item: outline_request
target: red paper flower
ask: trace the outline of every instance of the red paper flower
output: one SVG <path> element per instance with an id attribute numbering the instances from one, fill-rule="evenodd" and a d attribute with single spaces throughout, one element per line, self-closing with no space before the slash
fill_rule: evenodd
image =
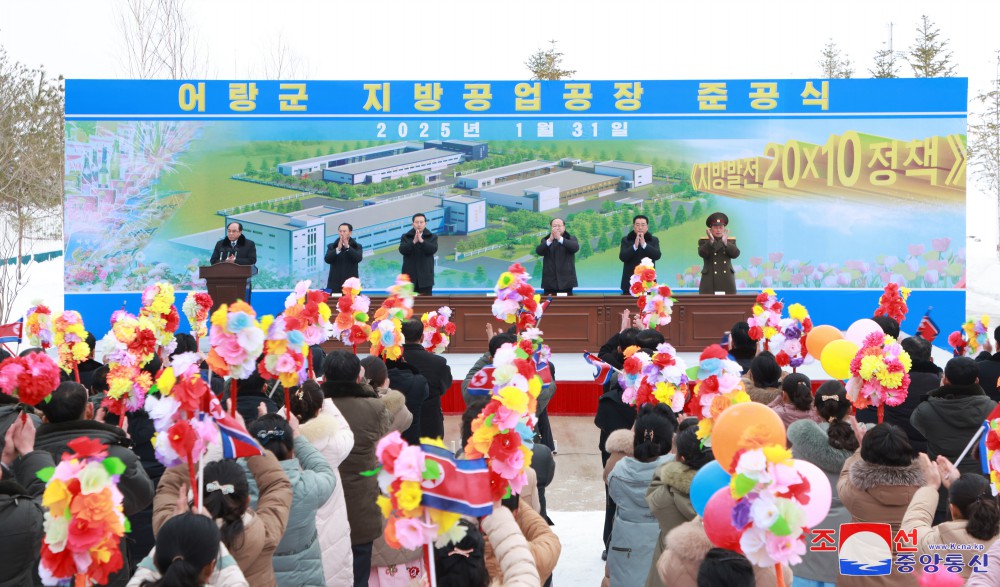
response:
<path id="1" fill-rule="evenodd" d="M 197 440 L 197 434 L 187 420 L 177 420 L 168 430 L 168 438 L 171 446 L 178 455 L 187 455 L 192 451 Z"/>
<path id="2" fill-rule="evenodd" d="M 368 339 L 368 335 L 363 328 L 356 324 L 351 327 L 349 337 L 351 344 L 356 345 L 364 343 Z"/>
<path id="3" fill-rule="evenodd" d="M 758 341 L 763 338 L 763 329 L 759 326 L 754 325 L 749 328 L 748 335 L 751 340 Z"/>
<path id="4" fill-rule="evenodd" d="M 444 330 L 447 335 L 452 336 L 457 332 L 456 326 L 452 321 L 445 324 Z"/>
<path id="5" fill-rule="evenodd" d="M 991 430 L 988 434 L 986 440 L 986 445 L 988 450 L 993 451 L 1000 449 L 1000 433 L 997 432 L 997 430 Z"/>
<path id="6" fill-rule="evenodd" d="M 52 576 L 61 577 L 72 577 L 76 572 L 76 565 L 71 551 L 65 548 L 58 553 L 51 551 L 49 545 L 43 541 L 41 551 L 41 557 L 46 563 L 46 567 Z"/>
<path id="7" fill-rule="evenodd" d="M 495 458 L 505 461 L 509 461 L 516 453 L 520 451 L 521 442 L 520 433 L 512 429 L 504 433 L 496 434 L 493 439 L 488 452 L 491 458 Z"/>
<path id="8" fill-rule="evenodd" d="M 775 357 L 777 363 L 782 367 L 788 366 L 790 363 L 790 358 L 788 354 L 781 350 Z"/>
<path id="9" fill-rule="evenodd" d="M 655 269 L 645 269 L 641 271 L 640 277 L 641 281 L 646 282 L 654 282 L 656 279 L 656 273 Z"/>
<path id="10" fill-rule="evenodd" d="M 699 382 L 699 394 L 713 394 L 718 392 L 719 388 L 718 376 L 712 375 Z"/>
<path id="11" fill-rule="evenodd" d="M 495 471 L 491 468 L 489 470 L 491 498 L 495 501 L 499 501 L 505 497 L 509 488 L 507 480 L 502 477 Z"/>
<path id="12" fill-rule="evenodd" d="M 638 295 L 644 292 L 644 288 L 641 281 L 637 281 L 632 283 L 630 287 L 630 293 L 633 295 Z"/>
<path id="13" fill-rule="evenodd" d="M 107 446 L 98 440 L 90 438 L 84 436 L 80 436 L 69 442 L 67 446 L 71 451 L 63 454 L 64 458 L 69 458 L 73 453 L 77 453 L 74 458 L 82 459 L 91 458 L 103 458 L 107 456 Z"/>
<path id="14" fill-rule="evenodd" d="M 728 353 L 724 348 L 717 344 L 713 344 L 705 349 L 701 354 L 698 361 L 703 361 L 710 358 L 714 358 L 722 360 L 728 358 Z"/>
<path id="15" fill-rule="evenodd" d="M 525 359 L 515 359 L 513 363 L 517 369 L 519 374 L 529 380 L 536 375 L 536 368 L 533 361 Z"/>
<path id="16" fill-rule="evenodd" d="M 179 315 L 175 306 L 171 305 L 168 313 L 165 317 L 165 330 L 172 333 L 177 331 L 179 325 L 180 319 Z"/>

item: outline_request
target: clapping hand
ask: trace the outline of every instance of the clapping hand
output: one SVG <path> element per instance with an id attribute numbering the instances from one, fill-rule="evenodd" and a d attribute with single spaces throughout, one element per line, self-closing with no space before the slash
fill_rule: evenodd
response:
<path id="1" fill-rule="evenodd" d="M 724 245 L 729 243 L 728 242 L 729 237 L 729 233 L 728 229 L 725 229 L 723 233 L 722 239 L 721 239 Z"/>
<path id="2" fill-rule="evenodd" d="M 712 233 L 710 228 L 706 228 L 706 234 L 709 241 L 711 243 L 715 241 L 715 238 Z"/>
<path id="3" fill-rule="evenodd" d="M 645 242 L 644 235 L 642 234 L 637 234 L 635 243 L 637 247 L 644 247 L 646 243 Z"/>
<path id="4" fill-rule="evenodd" d="M 495 335 L 496 333 L 492 324 L 493 323 L 487 322 L 486 325 L 486 334 L 488 339 L 492 339 Z"/>
<path id="5" fill-rule="evenodd" d="M 942 482 L 942 476 L 939 466 L 935 463 L 931 462 L 926 453 L 919 453 L 918 460 L 925 479 L 925 485 L 934 489 L 938 489 Z"/>
<path id="6" fill-rule="evenodd" d="M 413 243 L 415 244 L 422 243 L 423 241 L 422 236 L 422 232 L 416 232 L 414 238 Z"/>
<path id="7" fill-rule="evenodd" d="M 631 326 L 630 312 L 629 308 L 622 311 L 622 318 L 620 328 L 620 332 L 623 331 Z"/>
<path id="8" fill-rule="evenodd" d="M 936 459 L 935 463 L 938 469 L 941 483 L 946 489 L 950 488 L 951 483 L 955 481 L 960 475 L 959 471 L 957 469 L 947 458 L 940 454 Z"/>

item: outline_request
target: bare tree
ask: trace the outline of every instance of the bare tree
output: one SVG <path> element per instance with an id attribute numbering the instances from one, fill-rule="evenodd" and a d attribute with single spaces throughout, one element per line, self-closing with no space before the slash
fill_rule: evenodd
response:
<path id="1" fill-rule="evenodd" d="M 921 19 L 916 28 L 917 36 L 914 44 L 910 47 L 907 59 L 913 70 L 915 77 L 953 77 L 955 73 L 955 66 L 951 61 L 953 55 L 948 46 L 948 40 L 939 40 L 940 31 L 927 15 L 922 15 Z"/>
<path id="2" fill-rule="evenodd" d="M 851 61 L 847 55 L 840 50 L 831 38 L 821 52 L 821 58 L 818 62 L 821 69 L 821 77 L 830 78 L 851 78 L 854 72 Z"/>
<path id="3" fill-rule="evenodd" d="M 289 79 L 301 79 L 309 76 L 304 63 L 288 44 L 283 34 L 279 33 L 275 41 L 269 48 L 263 60 L 264 72 L 264 79 L 276 80 Z"/>
<path id="4" fill-rule="evenodd" d="M 974 112 L 969 124 L 970 143 L 969 148 L 969 164 L 979 172 L 979 179 L 984 182 L 991 195 L 997 199 L 998 213 L 998 234 L 997 253 L 1000 258 L 1000 51 L 997 51 L 997 69 L 989 91 L 982 92 L 973 99 L 973 103 L 981 107 L 982 111 Z"/>
<path id="5" fill-rule="evenodd" d="M 121 60 L 128 77 L 140 79 L 160 78 L 179 79 L 201 77 L 205 75 L 206 60 L 196 32 L 187 17 L 185 0 L 127 0 L 116 9 L 118 25 L 123 47 Z"/>
<path id="6" fill-rule="evenodd" d="M 546 50 L 539 49 L 533 54 L 529 58 L 525 63 L 532 75 L 531 80 L 559 80 L 571 77 L 577 72 L 573 70 L 562 69 L 562 59 L 564 55 L 556 49 L 557 40 L 550 40 L 550 48 Z"/>
<path id="7" fill-rule="evenodd" d="M 63 145 L 64 131 L 62 78 L 49 79 L 43 69 L 32 69 L 9 59 L 5 50 L 0 46 L 0 236 L 0 322 L 7 322 L 10 316 L 11 304 L 27 283 L 27 276 L 31 263 L 23 258 L 32 252 L 31 242 L 32 238 L 58 238 L 63 188 Z"/>

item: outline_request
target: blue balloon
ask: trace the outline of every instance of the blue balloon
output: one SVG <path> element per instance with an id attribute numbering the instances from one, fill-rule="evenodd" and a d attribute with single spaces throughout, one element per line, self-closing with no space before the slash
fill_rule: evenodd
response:
<path id="1" fill-rule="evenodd" d="M 714 460 L 700 468 L 692 480 L 690 491 L 690 497 L 692 505 L 699 516 L 703 516 L 707 504 L 711 497 L 720 489 L 729 485 L 731 477 L 716 460 Z"/>

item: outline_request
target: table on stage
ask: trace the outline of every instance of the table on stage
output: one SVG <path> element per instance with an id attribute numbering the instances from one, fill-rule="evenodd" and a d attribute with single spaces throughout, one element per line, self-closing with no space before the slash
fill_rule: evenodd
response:
<path id="1" fill-rule="evenodd" d="M 622 311 L 628 309 L 633 313 L 637 312 L 636 298 L 620 295 L 584 295 L 552 297 L 540 325 L 545 341 L 554 353 L 594 352 L 620 329 Z M 706 346 L 718 342 L 724 332 L 729 331 L 736 322 L 745 321 L 749 316 L 756 296 L 752 294 L 722 295 L 692 294 L 675 294 L 671 323 L 658 329 L 673 346 L 680 352 L 701 352 Z M 490 322 L 498 330 L 505 325 L 492 316 L 491 307 L 494 298 L 490 295 L 437 295 L 415 297 L 414 316 L 445 306 L 451 307 L 457 331 L 450 341 L 449 353 L 482 353 L 488 346 L 485 325 Z M 386 296 L 371 296 L 371 308 L 378 308 Z M 337 298 L 331 298 L 330 305 L 335 317 Z M 325 345 L 332 349 L 338 346 L 334 340 Z M 367 344 L 358 350 L 367 353 Z"/>

